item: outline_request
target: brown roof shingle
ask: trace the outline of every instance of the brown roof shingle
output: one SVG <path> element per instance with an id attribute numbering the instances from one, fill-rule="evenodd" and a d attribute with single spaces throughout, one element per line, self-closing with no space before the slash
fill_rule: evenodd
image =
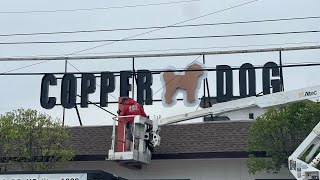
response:
<path id="1" fill-rule="evenodd" d="M 252 122 L 253 121 L 224 121 L 222 122 L 207 122 L 191 124 L 181 124 L 169 125 L 161 127 L 160 135 L 161 137 L 161 145 L 155 148 L 154 154 L 196 153 L 215 152 L 246 152 L 246 142 L 249 132 L 249 128 Z M 112 126 L 98 126 L 92 127 L 70 127 L 71 143 L 73 147 L 77 152 L 76 155 L 106 155 L 111 145 Z"/>

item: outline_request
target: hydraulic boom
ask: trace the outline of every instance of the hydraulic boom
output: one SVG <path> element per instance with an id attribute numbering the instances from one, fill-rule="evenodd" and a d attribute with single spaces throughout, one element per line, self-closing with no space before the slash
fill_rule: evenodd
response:
<path id="1" fill-rule="evenodd" d="M 264 108 L 281 105 L 294 102 L 305 100 L 310 100 L 318 102 L 320 95 L 320 86 L 313 86 L 311 87 L 294 90 L 282 92 L 275 93 L 256 97 L 249 97 L 222 103 L 214 104 L 212 107 L 192 112 L 174 116 L 160 119 L 153 121 L 153 133 L 151 141 L 154 147 L 160 145 L 159 126 L 180 122 L 192 119 L 209 115 L 214 115 L 214 116 L 233 111 L 251 107 L 255 107 Z"/>

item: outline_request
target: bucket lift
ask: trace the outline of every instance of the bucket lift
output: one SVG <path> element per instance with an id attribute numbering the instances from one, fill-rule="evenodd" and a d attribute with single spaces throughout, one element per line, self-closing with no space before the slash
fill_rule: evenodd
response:
<path id="1" fill-rule="evenodd" d="M 149 136 L 153 122 L 147 118 L 142 116 L 134 115 L 130 115 L 128 116 L 119 116 L 113 118 L 113 122 L 112 143 L 111 148 L 108 153 L 108 160 L 116 161 L 121 165 L 129 168 L 140 169 L 142 164 L 149 164 L 151 160 L 151 152 L 153 149 L 150 145 Z M 133 141 L 130 148 L 126 147 L 126 140 L 125 136 L 126 132 L 125 124 L 128 117 L 134 117 L 133 126 L 132 131 Z M 124 106 L 120 103 L 119 104 L 119 110 L 123 110 Z M 118 102 L 121 102 L 123 98 L 128 98 L 126 97 L 120 97 Z M 118 123 L 116 132 L 116 122 Z"/>
<path id="2" fill-rule="evenodd" d="M 132 133 L 133 137 L 133 141 L 131 144 L 130 151 L 126 151 L 127 148 L 125 142 L 125 129 L 123 125 L 121 128 L 121 123 L 123 123 L 122 119 L 133 116 L 119 116 L 114 118 L 112 138 L 112 144 L 108 154 L 108 160 L 118 161 L 121 165 L 130 166 L 134 166 L 139 168 L 139 166 L 145 164 L 149 164 L 151 160 L 151 152 L 148 146 L 149 146 L 148 142 L 149 136 L 148 129 L 153 125 L 152 121 L 147 118 L 140 116 L 134 116 L 133 131 Z M 118 126 L 117 143 L 116 141 L 116 121 L 118 121 Z M 117 150 L 114 148 L 117 144 Z"/>
<path id="3" fill-rule="evenodd" d="M 140 116 L 130 115 L 132 116 L 122 116 L 114 117 L 113 122 L 112 141 L 111 148 L 108 153 L 108 157 L 107 160 L 117 161 L 120 165 L 125 166 L 129 168 L 140 169 L 142 164 L 149 164 L 151 160 L 151 153 L 150 149 L 153 150 L 148 148 L 149 144 L 149 138 L 150 128 L 153 124 L 153 122 L 147 118 Z M 125 125 L 127 117 L 134 117 L 133 128 L 132 127 L 133 142 L 131 142 L 131 147 L 129 148 L 126 147 L 125 139 L 125 129 L 126 131 Z M 120 103 L 119 104 L 119 110 L 123 110 L 124 106 Z M 126 97 L 120 97 L 118 102 L 121 102 L 123 98 L 128 98 Z M 116 124 L 118 121 L 117 130 L 116 132 Z M 130 149 L 129 152 L 125 150 Z"/>

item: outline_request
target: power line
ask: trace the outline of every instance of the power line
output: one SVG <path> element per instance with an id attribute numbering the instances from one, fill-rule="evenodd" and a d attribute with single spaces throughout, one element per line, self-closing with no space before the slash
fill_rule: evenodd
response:
<path id="1" fill-rule="evenodd" d="M 73 65 L 73 64 L 68 61 L 66 61 L 66 62 L 79 72 L 81 72 L 80 69 L 79 69 Z M 111 96 L 115 99 L 117 100 L 117 98 L 112 95 L 111 93 L 110 96 Z M 101 86 L 96 83 L 96 84 L 99 88 Z"/>
<path id="2" fill-rule="evenodd" d="M 29 65 L 23 66 L 16 68 L 6 71 L 2 72 L 1 74 L 0 72 L 0 75 L 8 74 L 8 73 L 23 69 L 37 65 L 42 64 L 51 60 L 44 60 L 46 61 L 36 62 L 38 63 L 33 63 Z"/>
<path id="3" fill-rule="evenodd" d="M 104 29 L 88 30 L 68 31 L 47 32 L 24 33 L 4 34 L 0 34 L 0 37 L 23 36 L 27 36 L 44 35 L 68 34 L 86 33 L 105 32 L 121 31 L 142 30 L 155 29 L 159 28 L 163 28 L 165 26 L 151 26 L 149 27 L 142 27 L 124 28 Z M 320 17 L 320 16 L 311 16 L 307 17 L 298 17 L 290 18 L 270 19 L 259 20 L 241 21 L 226 22 L 214 23 L 193 24 L 171 26 L 170 28 L 178 28 L 191 27 L 212 26 L 227 25 L 242 24 L 257 23 L 270 22 L 289 21 L 300 20 L 315 19 L 319 19 Z"/>
<path id="4" fill-rule="evenodd" d="M 236 5 L 216 11 L 199 16 L 189 19 L 172 24 L 167 26 L 163 26 L 162 28 L 155 29 L 142 33 L 137 34 L 132 36 L 127 37 L 120 40 L 121 41 L 123 41 L 132 38 L 147 34 L 154 32 L 159 31 L 163 29 L 169 28 L 172 26 L 178 25 L 181 24 L 188 22 L 205 17 L 222 12 L 239 7 L 259 1 L 260 0 L 253 0 L 251 1 L 250 1 Z M 114 43 L 119 42 L 119 41 L 115 41 L 111 42 L 95 46 L 81 50 L 68 54 L 66 55 L 69 56 L 74 55 L 79 53 L 91 50 L 109 45 Z"/>
<path id="5" fill-rule="evenodd" d="M 91 101 L 88 100 L 88 104 L 92 104 L 102 110 L 114 116 L 118 116 L 117 115 L 106 109 L 99 105 L 98 104 L 100 103 L 95 103 Z M 81 98 L 81 96 L 77 94 L 77 96 Z"/>
<path id="6" fill-rule="evenodd" d="M 187 3 L 192 2 L 199 1 L 201 0 L 185 0 L 183 1 L 178 1 L 159 3 L 141 4 L 133 5 L 119 6 L 107 7 L 93 8 L 89 8 L 71 9 L 66 9 L 48 10 L 42 10 L 24 11 L 0 11 L 0 14 L 24 14 L 41 13 L 48 13 L 67 12 L 71 12 L 84 11 L 103 10 L 119 9 L 128 8 L 142 7 L 153 6 L 166 5 L 183 3 Z"/>
<path id="7" fill-rule="evenodd" d="M 124 38 L 123 40 L 132 38 L 143 35 L 158 31 L 163 29 L 170 28 L 170 27 L 188 22 L 205 17 L 215 14 L 216 14 L 232 9 L 239 7 L 259 1 L 260 0 L 254 0 L 250 1 L 232 6 L 216 11 L 199 16 L 189 19 L 172 24 L 161 28 L 155 29 L 149 31 Z M 92 47 L 77 51 L 69 54 L 65 54 L 64 56 L 69 56 L 77 54 L 83 52 L 98 48 L 113 44 L 120 41 L 115 41 L 113 42 L 107 43 Z M 16 69 L 24 69 L 33 66 L 50 61 L 52 60 L 44 60 L 46 61 L 42 61 L 39 63 L 34 63 L 30 65 L 21 67 Z M 13 70 L 9 70 L 10 72 Z"/>
<path id="8" fill-rule="evenodd" d="M 196 39 L 200 39 L 215 38 L 219 38 L 240 37 L 244 37 L 259 36 L 280 35 L 297 34 L 316 33 L 320 32 L 320 30 L 309 30 L 307 31 L 292 31 L 280 32 L 260 33 L 239 34 L 218 35 L 198 36 L 193 36 L 173 37 L 168 37 L 150 38 L 146 38 L 126 39 L 110 39 L 90 40 L 80 40 L 60 41 L 35 41 L 15 42 L 0 42 L 0 45 L 12 45 L 31 44 L 58 44 L 79 43 L 88 43 L 107 42 L 128 41 L 148 41 L 169 40 L 175 40 Z"/>
<path id="9" fill-rule="evenodd" d="M 168 26 L 160 27 L 162 28 L 155 29 L 142 33 L 141 33 L 121 39 L 121 40 L 125 40 L 136 37 L 147 34 L 154 32 L 159 31 L 163 29 L 170 28 L 168 27 L 173 26 L 181 24 L 198 19 L 204 17 L 214 14 L 222 12 L 235 8 L 240 7 L 244 5 L 249 4 L 260 0 L 254 0 L 252 1 L 246 2 L 238 5 L 232 6 L 228 8 L 223 9 L 218 11 L 216 11 L 206 14 L 196 17 L 186 20 L 175 23 Z M 114 42 L 112 42 L 106 43 L 89 48 L 88 48 L 74 52 L 74 53 L 67 54 L 67 56 L 75 55 L 76 54 L 87 51 L 102 47 L 113 44 L 120 41 L 112 41 Z"/>
<path id="10" fill-rule="evenodd" d="M 307 41 L 303 42 L 296 42 L 280 43 L 260 44 L 239 45 L 221 46 L 200 47 L 180 48 L 160 49 L 154 49 L 144 50 L 138 51 L 140 50 L 120 51 L 98 52 L 88 53 L 81 53 L 77 55 L 99 55 L 114 54 L 118 54 L 137 53 L 141 53 L 156 52 L 160 52 L 179 51 L 189 51 L 193 50 L 212 49 L 220 49 L 239 48 L 257 47 L 276 46 L 292 45 L 311 44 L 319 44 L 320 42 L 318 41 Z M 37 58 L 45 56 L 55 56 L 52 54 L 48 54 L 44 55 L 38 54 L 40 55 L 28 56 L 15 56 L 15 58 L 24 57 Z"/>

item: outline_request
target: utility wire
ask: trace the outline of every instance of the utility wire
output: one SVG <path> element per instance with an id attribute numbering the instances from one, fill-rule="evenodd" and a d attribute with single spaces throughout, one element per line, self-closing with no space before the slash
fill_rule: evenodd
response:
<path id="1" fill-rule="evenodd" d="M 180 48 L 160 49 L 140 50 L 142 51 L 137 50 L 123 51 L 116 51 L 89 53 L 80 53 L 77 55 L 98 55 L 113 54 L 117 54 L 136 53 L 141 53 L 156 52 L 160 52 L 179 51 L 189 51 L 193 50 L 210 49 L 219 49 L 238 48 L 258 47 L 275 46 L 280 46 L 279 48 L 285 45 L 291 45 L 310 44 L 319 44 L 320 42 L 318 41 L 307 41 L 305 42 L 296 42 L 280 43 L 260 44 L 239 45 L 221 46 L 201 47 Z M 49 54 L 44 55 L 38 54 L 40 55 L 28 56 L 14 56 L 14 58 L 22 57 L 37 58 L 47 56 L 56 56 L 52 54 L 48 55 Z"/>
<path id="2" fill-rule="evenodd" d="M 159 31 L 163 29 L 169 28 L 172 26 L 178 25 L 181 24 L 188 22 L 205 17 L 222 12 L 239 7 L 249 4 L 259 1 L 260 0 L 253 0 L 251 1 L 250 1 L 236 5 L 216 11 L 199 16 L 189 19 L 172 24 L 167 26 L 163 26 L 162 28 L 155 29 L 145 32 L 141 33 L 131 36 L 124 38 L 120 40 L 115 41 L 103 44 L 81 50 L 68 54 L 66 55 L 68 56 L 77 54 L 83 52 L 106 46 L 117 42 L 126 40 L 132 38 L 147 34 L 154 32 Z"/>
<path id="3" fill-rule="evenodd" d="M 150 38 L 146 38 L 126 39 L 111 39 L 91 40 L 80 40 L 60 41 L 35 41 L 15 42 L 0 42 L 0 45 L 12 45 L 31 44 L 58 44 L 79 43 L 88 43 L 107 42 L 128 41 L 148 41 L 169 40 L 175 40 L 196 39 L 200 39 L 215 38 L 219 38 L 240 37 L 244 37 L 259 36 L 280 35 L 297 34 L 316 33 L 320 32 L 320 30 L 309 30 L 307 31 L 292 31 L 280 32 L 260 33 L 239 34 L 218 35 L 198 36 L 194 36 L 174 37 L 166 37 Z"/>
<path id="4" fill-rule="evenodd" d="M 162 28 L 165 26 L 151 26 L 149 27 L 141 27 L 125 28 L 105 29 L 87 30 L 67 31 L 46 32 L 23 33 L 4 34 L 0 34 L 0 37 L 22 36 L 26 36 L 45 35 L 68 34 L 87 33 L 105 32 L 122 31 L 143 30 Z M 241 21 L 226 22 L 214 23 L 193 24 L 171 26 L 171 28 L 180 28 L 191 27 L 212 26 L 226 25 L 245 24 L 255 23 L 272 22 L 289 21 L 300 20 L 315 19 L 319 19 L 320 17 L 320 16 L 311 16 L 307 17 L 298 17 L 290 18 L 270 19 L 259 20 Z"/>
<path id="5" fill-rule="evenodd" d="M 90 101 L 87 101 L 90 103 L 104 111 L 114 116 L 118 116 L 117 115 L 113 113 L 110 111 L 109 111 L 96 103 L 94 103 Z M 79 72 L 82 72 L 80 70 L 68 61 L 66 59 L 66 62 Z M 117 100 L 116 96 L 115 98 L 112 94 L 110 94 L 113 98 Z M 100 87 L 101 86 L 96 83 L 96 85 Z M 77 96 L 81 98 L 81 96 L 77 94 Z"/>
<path id="6" fill-rule="evenodd" d="M 68 61 L 66 62 L 79 72 L 82 72 L 80 70 Z"/>
<path id="7" fill-rule="evenodd" d="M 29 65 L 23 66 L 9 70 L 5 71 L 1 73 L 0 74 L 1 75 L 5 74 L 19 70 L 23 69 L 37 65 L 42 64 L 51 60 L 44 60 L 46 61 L 36 62 L 38 63 L 33 63 Z"/>
<path id="8" fill-rule="evenodd" d="M 215 14 L 216 14 L 232 9 L 243 6 L 249 4 L 259 1 L 260 0 L 254 0 L 250 1 L 232 6 L 216 11 L 199 16 L 189 19 L 172 24 L 161 28 L 155 29 L 149 31 L 124 38 L 123 40 L 128 39 L 146 34 L 147 34 L 158 31 L 163 29 L 170 28 L 170 27 L 188 22 L 205 17 Z M 74 52 L 69 54 L 65 54 L 65 56 L 69 56 L 77 54 L 83 52 L 98 48 L 106 46 L 120 41 L 113 41 L 115 42 L 111 42 L 88 48 Z M 43 63 L 50 61 L 51 60 L 46 60 L 40 62 L 31 64 L 27 66 L 24 66 L 17 68 L 16 69 L 23 69 L 37 65 Z M 15 69 L 14 69 L 10 70 L 8 71 L 10 72 L 15 71 Z"/>
<path id="9" fill-rule="evenodd" d="M 101 106 L 99 105 L 97 105 L 99 104 L 88 100 L 89 104 L 92 104 L 97 107 L 110 114 L 114 116 L 118 116 L 117 115 L 113 113 L 110 111 L 109 111 Z M 77 94 L 77 96 L 81 98 L 81 96 Z"/>
<path id="10" fill-rule="evenodd" d="M 73 65 L 73 64 L 68 61 L 66 61 L 66 62 L 79 72 L 81 72 L 80 69 L 79 69 Z M 117 98 L 111 94 L 109 95 L 112 96 L 116 101 L 117 99 Z M 100 87 L 100 85 L 96 83 L 97 86 Z"/>
<path id="11" fill-rule="evenodd" d="M 240 4 L 233 6 L 220 10 L 216 11 L 206 14 L 193 18 L 186 20 L 175 23 L 168 26 L 160 27 L 162 28 L 155 29 L 142 33 L 131 36 L 128 37 L 123 39 L 114 41 L 100 45 L 85 49 L 78 51 L 75 52 L 67 55 L 68 56 L 77 54 L 83 52 L 98 48 L 105 46 L 121 41 L 129 40 L 131 38 L 137 37 L 143 35 L 158 31 L 164 29 L 169 28 L 169 27 L 181 24 L 198 19 L 215 14 L 229 10 L 235 8 L 239 7 L 255 2 L 260 1 L 258 0 L 254 0 L 252 1 L 251 1 Z"/>
<path id="12" fill-rule="evenodd" d="M 71 12 L 84 11 L 103 10 L 119 9 L 128 8 L 142 7 L 153 6 L 166 5 L 184 3 L 188 3 L 197 1 L 201 1 L 199 0 L 185 0 L 183 1 L 178 1 L 159 3 L 141 4 L 133 5 L 119 6 L 107 7 L 93 8 L 89 8 L 71 9 L 66 9 L 48 10 L 41 10 L 23 11 L 0 11 L 0 14 L 24 14 L 41 13 L 48 13 L 67 12 Z"/>

